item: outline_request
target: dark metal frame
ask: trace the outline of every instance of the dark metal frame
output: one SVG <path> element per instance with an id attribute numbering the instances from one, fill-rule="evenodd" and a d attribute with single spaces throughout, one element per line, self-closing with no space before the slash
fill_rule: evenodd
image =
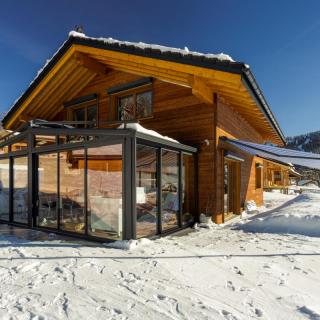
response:
<path id="1" fill-rule="evenodd" d="M 160 235 L 171 233 L 184 227 L 181 220 L 182 210 L 182 161 L 183 153 L 192 154 L 196 156 L 197 150 L 196 148 L 143 133 L 130 129 L 102 129 L 96 128 L 92 129 L 65 127 L 64 123 L 56 123 L 40 122 L 35 127 L 33 122 L 25 130 L 19 134 L 11 136 L 0 142 L 0 147 L 9 146 L 9 152 L 5 154 L 0 154 L 0 159 L 9 159 L 9 221 L 0 220 L 0 223 L 5 223 L 13 225 L 77 237 L 106 242 L 111 240 L 90 235 L 89 236 L 88 229 L 87 196 L 87 148 L 122 143 L 123 168 L 122 171 L 123 186 L 122 203 L 123 224 L 122 229 L 123 239 L 136 239 L 136 145 L 141 144 L 157 148 L 158 210 L 158 221 L 157 234 Z M 60 152 L 77 149 L 83 149 L 85 153 L 84 191 L 85 197 L 84 201 L 85 211 L 85 233 L 81 234 L 63 230 L 60 229 L 61 224 L 59 210 L 58 215 L 57 229 L 37 226 L 38 206 L 37 202 L 38 176 L 38 154 L 57 153 L 57 191 L 59 196 L 60 181 L 59 180 L 59 156 Z M 178 227 L 163 232 L 161 226 L 161 155 L 163 149 L 179 153 L 179 196 L 180 202 Z M 28 156 L 28 224 L 24 224 L 13 221 L 13 162 L 15 157 Z M 56 144 L 35 147 L 35 135 L 56 136 Z M 59 142 L 59 136 L 78 136 L 85 137 L 83 141 L 61 144 Z M 26 149 L 15 151 L 10 150 L 10 145 L 22 139 L 27 140 L 28 144 Z M 88 140 L 92 136 L 97 139 Z M 60 210 L 60 202 L 57 209 Z M 68 125 L 73 123 L 68 121 Z"/>

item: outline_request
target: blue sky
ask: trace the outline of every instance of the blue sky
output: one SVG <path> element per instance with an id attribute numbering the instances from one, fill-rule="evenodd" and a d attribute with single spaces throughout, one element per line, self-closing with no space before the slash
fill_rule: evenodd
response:
<path id="1" fill-rule="evenodd" d="M 75 1 L 1 0 L 0 5 L 0 113 L 3 114 L 17 97 L 25 90 L 37 71 L 56 50 L 67 37 L 69 31 L 77 24 L 83 24 L 86 35 L 112 37 L 119 40 L 138 41 L 181 47 L 187 46 L 191 50 L 216 53 L 224 52 L 232 56 L 234 60 L 243 61 L 250 65 L 263 91 L 285 134 L 291 135 L 320 130 L 320 1 L 314 0 L 279 1 L 237 0 L 180 1 L 176 0 L 146 1 L 115 1 L 79 0 Z"/>

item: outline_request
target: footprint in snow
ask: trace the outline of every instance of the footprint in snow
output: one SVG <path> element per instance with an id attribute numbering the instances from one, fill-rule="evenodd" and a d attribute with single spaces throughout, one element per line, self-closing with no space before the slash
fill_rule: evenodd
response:
<path id="1" fill-rule="evenodd" d="M 263 315 L 263 313 L 261 309 L 255 308 L 255 310 L 254 311 L 256 316 L 258 317 L 262 317 Z"/>
<path id="2" fill-rule="evenodd" d="M 114 308 L 111 310 L 111 314 L 114 316 L 121 315 L 122 313 L 122 311 L 120 309 Z"/>
<path id="3" fill-rule="evenodd" d="M 221 310 L 220 312 L 222 316 L 223 315 L 225 319 L 232 320 L 237 320 L 238 318 L 231 313 L 225 310 Z"/>
<path id="4" fill-rule="evenodd" d="M 175 299 L 162 294 L 158 294 L 154 296 L 157 300 L 162 301 L 168 302 L 172 304 L 176 304 L 177 302 L 177 300 Z"/>
<path id="5" fill-rule="evenodd" d="M 235 288 L 232 282 L 233 281 L 227 281 L 226 286 L 226 288 L 230 289 L 231 291 L 235 291 Z"/>
<path id="6" fill-rule="evenodd" d="M 296 262 L 296 259 L 290 256 L 286 256 L 287 260 L 292 263 Z"/>
<path id="7" fill-rule="evenodd" d="M 263 311 L 260 309 L 255 307 L 252 301 L 250 302 L 247 303 L 247 304 L 250 309 L 250 312 L 255 316 L 259 318 L 263 316 Z"/>
<path id="8" fill-rule="evenodd" d="M 243 276 L 244 275 L 240 269 L 236 266 L 235 267 L 234 265 L 233 270 L 235 273 Z"/>

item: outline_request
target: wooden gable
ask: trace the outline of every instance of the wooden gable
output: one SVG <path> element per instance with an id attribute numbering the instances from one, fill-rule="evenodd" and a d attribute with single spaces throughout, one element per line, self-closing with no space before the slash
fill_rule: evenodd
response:
<path id="1" fill-rule="evenodd" d="M 242 80 L 241 75 L 202 67 L 130 54 L 77 44 L 72 44 L 58 60 L 51 69 L 37 84 L 26 98 L 13 113 L 5 124 L 6 129 L 15 129 L 19 127 L 21 121 L 26 121 L 36 118 L 52 120 L 62 111 L 62 103 L 78 96 L 89 87 L 99 79 L 112 79 L 115 70 L 127 75 L 128 80 L 143 77 L 151 77 L 163 82 L 187 88 L 204 104 L 213 105 L 213 96 L 216 92 L 225 103 L 229 104 L 255 129 L 262 135 L 264 139 L 282 145 L 282 139 L 273 127 Z"/>

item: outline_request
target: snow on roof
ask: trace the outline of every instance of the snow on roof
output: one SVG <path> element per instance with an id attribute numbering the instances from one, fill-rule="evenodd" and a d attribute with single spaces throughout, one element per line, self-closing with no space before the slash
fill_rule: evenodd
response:
<path id="1" fill-rule="evenodd" d="M 137 123 L 130 123 L 126 124 L 121 124 L 118 128 L 118 129 L 122 129 L 126 128 L 135 130 L 135 131 L 150 135 L 156 137 L 169 141 L 177 143 L 179 143 L 178 141 L 169 137 L 161 135 L 161 134 L 153 130 L 150 130 L 145 128 L 139 124 Z"/>
<path id="2" fill-rule="evenodd" d="M 261 158 L 273 160 L 284 163 L 290 166 L 292 164 L 306 167 L 314 169 L 320 169 L 320 154 L 316 154 L 308 152 L 304 152 L 295 150 L 278 147 L 267 145 L 259 144 L 241 140 L 237 140 L 233 139 L 223 138 L 222 140 L 226 141 L 231 144 L 240 149 L 252 155 L 261 157 Z"/>
<path id="3" fill-rule="evenodd" d="M 200 53 L 195 51 L 191 51 L 186 47 L 183 49 L 153 44 L 148 44 L 141 42 L 135 42 L 121 41 L 111 38 L 112 37 L 107 38 L 99 37 L 100 38 L 89 37 L 82 33 L 75 31 L 69 31 L 69 40 L 71 37 L 76 38 L 82 38 L 84 39 L 100 41 L 106 44 L 116 44 L 120 45 L 133 46 L 137 48 L 144 49 L 152 49 L 159 50 L 163 53 L 178 53 L 182 55 L 189 55 L 208 58 L 217 59 L 223 61 L 236 62 L 229 55 L 222 53 L 218 54 L 206 53 L 208 54 Z M 43 66 L 43 67 L 38 70 L 34 79 L 30 82 L 28 87 L 30 87 L 42 73 L 48 65 L 59 52 L 61 48 L 63 48 L 65 44 L 68 40 L 66 40 L 52 56 L 49 60 L 48 58 Z M 8 111 L 3 118 L 5 118 L 9 114 L 11 110 L 22 97 L 26 92 L 22 92 L 17 99 L 16 98 L 11 107 Z"/>
<path id="4" fill-rule="evenodd" d="M 289 170 L 291 172 L 296 175 L 301 176 L 301 174 L 295 170 L 296 169 L 292 166 Z M 291 165 L 293 164 L 288 163 Z"/>
<path id="5" fill-rule="evenodd" d="M 178 48 L 170 47 L 154 44 L 149 44 L 142 42 L 135 42 L 121 41 L 111 38 L 112 37 L 107 38 L 99 37 L 100 38 L 87 37 L 84 33 L 80 33 L 75 31 L 69 31 L 69 37 L 82 38 L 101 41 L 107 44 L 116 44 L 129 46 L 133 46 L 137 48 L 144 49 L 151 49 L 160 50 L 162 53 L 169 52 L 179 53 L 183 55 L 187 55 L 202 56 L 208 58 L 214 58 L 222 61 L 226 61 L 235 62 L 228 54 L 221 53 L 217 54 L 207 53 L 208 54 L 200 53 L 195 51 L 191 51 L 186 47 L 183 49 Z"/>

